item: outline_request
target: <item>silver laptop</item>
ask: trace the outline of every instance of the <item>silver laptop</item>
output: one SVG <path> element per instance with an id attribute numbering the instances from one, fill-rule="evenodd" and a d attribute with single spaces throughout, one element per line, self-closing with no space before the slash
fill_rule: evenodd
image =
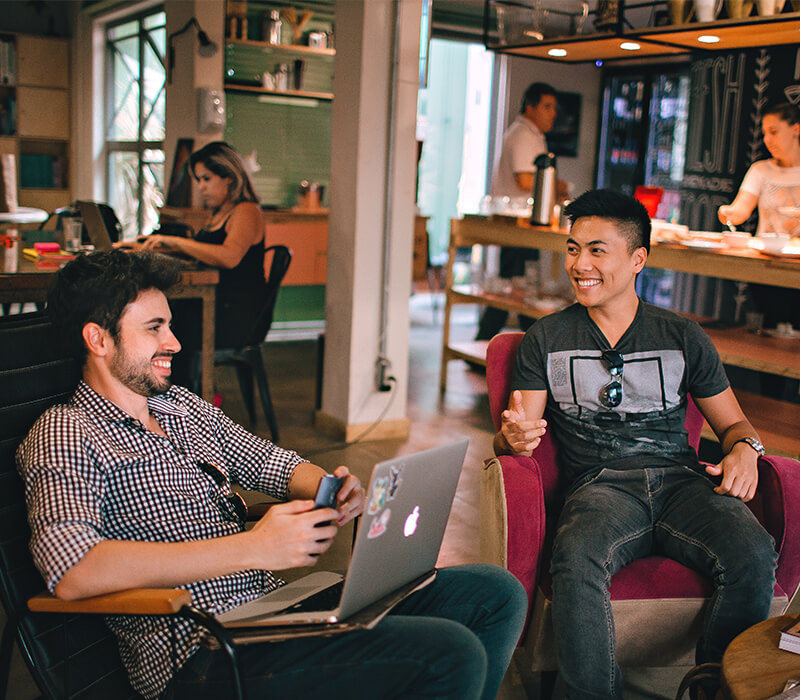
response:
<path id="1" fill-rule="evenodd" d="M 112 250 L 112 241 L 99 207 L 96 202 L 84 201 L 79 201 L 76 203 L 92 245 L 94 245 L 95 250 Z"/>
<path id="2" fill-rule="evenodd" d="M 226 627 L 329 625 L 342 622 L 368 608 L 376 621 L 400 600 L 432 579 L 468 443 L 466 439 L 454 443 L 375 464 L 366 494 L 367 500 L 346 576 L 332 572 L 316 572 L 216 617 Z M 321 599 L 329 604 L 314 605 Z"/>

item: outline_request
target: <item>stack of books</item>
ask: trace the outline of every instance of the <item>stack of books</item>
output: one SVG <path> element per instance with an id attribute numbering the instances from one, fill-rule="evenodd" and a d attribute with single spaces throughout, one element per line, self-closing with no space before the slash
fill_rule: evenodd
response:
<path id="1" fill-rule="evenodd" d="M 781 635 L 779 643 L 779 648 L 791 652 L 800 654 L 800 618 L 797 619 L 781 631 Z"/>

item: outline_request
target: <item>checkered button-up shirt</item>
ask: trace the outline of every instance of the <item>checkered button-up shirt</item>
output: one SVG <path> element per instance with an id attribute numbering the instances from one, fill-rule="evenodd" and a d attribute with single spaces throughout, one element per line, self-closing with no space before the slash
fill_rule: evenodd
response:
<path id="1" fill-rule="evenodd" d="M 149 399 L 149 409 L 169 437 L 159 436 L 81 382 L 69 404 L 54 406 L 40 417 L 18 450 L 16 462 L 24 480 L 32 536 L 30 546 L 35 561 L 51 593 L 66 572 L 94 546 L 107 539 L 155 542 L 177 542 L 217 538 L 240 532 L 244 527 L 225 497 L 226 490 L 198 467 L 200 461 L 219 466 L 231 482 L 285 501 L 288 482 L 300 457 L 246 431 L 209 404 L 182 387 L 172 387 L 167 393 Z M 174 673 L 196 649 L 202 633 L 193 623 L 142 616 L 107 617 L 107 623 L 119 640 L 121 656 L 136 690 L 148 698 L 160 695 Z M 215 615 L 276 588 L 282 582 L 266 570 L 250 570 L 185 585 L 197 606 Z M 173 625 L 177 626 L 176 658 L 172 658 Z"/>

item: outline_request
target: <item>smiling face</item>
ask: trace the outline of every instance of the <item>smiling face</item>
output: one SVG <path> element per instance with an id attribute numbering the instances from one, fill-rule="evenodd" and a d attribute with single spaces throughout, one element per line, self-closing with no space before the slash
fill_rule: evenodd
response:
<path id="1" fill-rule="evenodd" d="M 794 155 L 800 144 L 800 124 L 790 124 L 776 115 L 768 114 L 763 117 L 762 124 L 762 129 L 765 145 L 773 157 L 779 161 L 791 162 Z"/>
<path id="2" fill-rule="evenodd" d="M 111 376 L 136 394 L 148 397 L 164 393 L 170 387 L 171 357 L 182 348 L 170 328 L 171 313 L 166 297 L 160 290 L 150 289 L 140 293 L 136 300 L 128 305 L 121 316 L 110 364 Z"/>
<path id="3" fill-rule="evenodd" d="M 204 204 L 208 207 L 214 209 L 218 209 L 230 198 L 230 187 L 233 179 L 229 177 L 224 178 L 217 175 L 209 170 L 201 163 L 197 163 L 194 169 L 194 173 Z"/>
<path id="4" fill-rule="evenodd" d="M 636 300 L 635 282 L 636 276 L 644 266 L 647 256 L 645 248 L 639 247 L 631 251 L 628 238 L 619 232 L 618 223 L 612 220 L 593 216 L 578 218 L 572 227 L 567 243 L 565 266 L 578 302 L 589 309 L 612 311 L 617 303 L 626 304 Z"/>

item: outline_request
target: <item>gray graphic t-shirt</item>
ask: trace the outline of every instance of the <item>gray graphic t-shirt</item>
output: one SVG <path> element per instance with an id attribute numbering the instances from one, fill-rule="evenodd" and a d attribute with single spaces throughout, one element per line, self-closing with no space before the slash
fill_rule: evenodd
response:
<path id="1" fill-rule="evenodd" d="M 593 476 L 603 468 L 619 469 L 681 465 L 697 468 L 697 456 L 690 446 L 684 425 L 688 393 L 697 398 L 706 398 L 723 392 L 729 385 L 716 349 L 698 324 L 669 311 L 640 301 L 636 317 L 614 349 L 622 355 L 622 401 L 616 408 L 605 408 L 600 401 L 600 393 L 612 378 L 608 363 L 601 355 L 611 347 L 583 306 L 577 304 L 540 320 L 529 329 L 519 347 L 511 389 L 548 391 L 546 418 L 559 447 L 560 466 L 565 485 L 571 487 Z"/>

